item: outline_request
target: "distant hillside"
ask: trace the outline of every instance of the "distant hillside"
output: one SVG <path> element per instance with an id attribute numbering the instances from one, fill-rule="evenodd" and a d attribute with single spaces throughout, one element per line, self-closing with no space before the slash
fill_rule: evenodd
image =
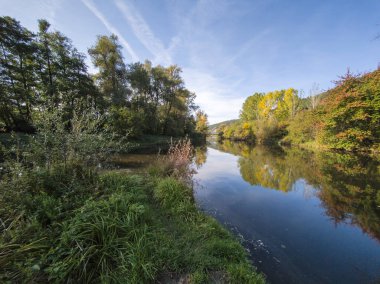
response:
<path id="1" fill-rule="evenodd" d="M 225 125 L 230 125 L 234 123 L 239 121 L 239 119 L 233 119 L 231 120 L 224 121 L 214 124 L 213 124 L 209 126 L 209 130 L 211 134 L 216 134 L 216 131 L 220 126 Z"/>

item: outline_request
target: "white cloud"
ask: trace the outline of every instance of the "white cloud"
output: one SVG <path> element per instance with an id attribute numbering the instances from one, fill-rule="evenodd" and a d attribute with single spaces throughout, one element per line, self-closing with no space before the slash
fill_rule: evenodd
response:
<path id="1" fill-rule="evenodd" d="M 257 39 L 250 40 L 242 50 L 235 50 L 233 54 L 229 53 L 224 47 L 224 35 L 216 34 L 212 32 L 211 26 L 222 18 L 227 14 L 231 12 L 231 3 L 228 1 L 204 0 L 198 0 L 189 11 L 178 10 L 182 7 L 171 6 L 174 16 L 174 24 L 177 29 L 177 34 L 172 39 L 170 50 L 173 54 L 176 50 L 186 57 L 187 64 L 183 65 L 183 76 L 188 89 L 195 92 L 197 96 L 195 101 L 209 116 L 210 123 L 214 123 L 226 120 L 238 118 L 239 112 L 247 94 L 243 94 L 239 92 L 243 78 L 240 74 L 241 70 L 236 64 L 236 60 L 246 52 Z"/>
<path id="2" fill-rule="evenodd" d="M 131 57 L 132 61 L 139 61 L 139 57 L 138 56 L 135 52 L 130 45 L 118 30 L 106 19 L 104 15 L 100 12 L 92 1 L 93 0 L 81 0 L 84 5 L 101 21 L 108 30 L 110 32 L 116 35 L 119 39 L 122 45 L 124 46 Z"/>
<path id="3" fill-rule="evenodd" d="M 233 84 L 229 84 L 220 78 L 218 78 L 208 72 L 204 72 L 200 70 L 189 68 L 183 68 L 183 76 L 185 80 L 187 88 L 195 92 L 197 96 L 196 103 L 204 110 L 205 110 L 209 117 L 210 123 L 214 123 L 226 120 L 238 118 L 240 109 L 245 98 L 237 96 L 231 96 L 236 88 L 240 81 L 238 81 Z"/>
<path id="4" fill-rule="evenodd" d="M 171 64 L 172 60 L 170 54 L 165 48 L 163 44 L 159 39 L 155 37 L 149 26 L 144 19 L 136 9 L 131 5 L 126 5 L 123 1 L 119 0 L 115 0 L 116 5 L 120 10 L 125 18 L 128 22 L 132 29 L 134 33 L 139 40 L 151 54 L 155 56 L 154 62 L 165 64 Z"/>

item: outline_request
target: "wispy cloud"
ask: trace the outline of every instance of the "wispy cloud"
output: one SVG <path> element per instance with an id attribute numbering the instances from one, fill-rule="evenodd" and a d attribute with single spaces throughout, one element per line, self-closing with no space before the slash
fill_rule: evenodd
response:
<path id="1" fill-rule="evenodd" d="M 210 28 L 222 18 L 225 18 L 232 13 L 237 13 L 232 9 L 230 1 L 216 0 L 199 0 L 188 10 L 182 10 L 182 6 L 170 5 L 174 4 L 168 0 L 172 11 L 174 24 L 177 29 L 177 34 L 172 37 L 172 41 L 170 47 L 170 51 L 174 53 L 175 50 L 186 56 L 186 63 L 183 69 L 183 74 L 187 87 L 197 94 L 196 102 L 208 115 L 211 123 L 215 123 L 228 119 L 237 118 L 246 94 L 240 92 L 243 78 L 240 74 L 239 68 L 236 64 L 237 60 L 244 55 L 255 42 L 254 40 L 249 40 L 245 46 L 240 50 L 233 50 L 232 55 L 225 47 L 224 42 L 226 34 L 215 34 L 214 30 Z M 231 32 L 226 29 L 226 33 Z"/>
<path id="2" fill-rule="evenodd" d="M 157 62 L 165 64 L 171 64 L 172 60 L 170 54 L 165 48 L 163 44 L 154 34 L 145 20 L 135 8 L 131 4 L 127 5 L 127 4 L 120 0 L 115 0 L 116 5 L 120 10 L 125 18 L 128 22 L 137 38 L 145 47 L 151 54 L 155 56 L 154 62 Z"/>
<path id="3" fill-rule="evenodd" d="M 92 1 L 93 0 L 81 0 L 84 5 L 100 20 L 107 29 L 110 32 L 116 35 L 119 39 L 121 43 L 125 48 L 131 57 L 132 61 L 139 61 L 139 58 L 131 46 L 118 30 L 108 21 L 104 15 L 100 12 Z"/>
<path id="4" fill-rule="evenodd" d="M 47 12 L 48 16 L 47 18 L 51 25 L 55 26 L 56 24 L 56 15 L 58 10 L 60 9 L 62 2 L 61 0 L 48 0 L 46 1 L 41 3 L 41 6 L 44 7 Z"/>

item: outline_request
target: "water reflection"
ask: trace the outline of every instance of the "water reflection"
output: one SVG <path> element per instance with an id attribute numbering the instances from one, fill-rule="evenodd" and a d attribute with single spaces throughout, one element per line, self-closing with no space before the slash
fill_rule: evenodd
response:
<path id="1" fill-rule="evenodd" d="M 380 162 L 366 157 L 344 153 L 328 152 L 313 153 L 297 148 L 281 149 L 283 148 L 270 149 L 263 147 L 256 147 L 243 143 L 238 143 L 225 140 L 220 143 L 213 142 L 210 146 L 221 151 L 239 156 L 238 165 L 242 178 L 252 185 L 259 185 L 266 188 L 286 192 L 293 190 L 297 180 L 304 180 L 315 189 L 314 193 L 322 202 L 326 214 L 337 224 L 342 223 L 359 226 L 366 233 L 380 241 Z"/>
<path id="2" fill-rule="evenodd" d="M 194 158 L 193 156 L 194 163 L 197 168 L 198 169 L 202 167 L 205 163 L 207 159 L 207 146 L 203 145 L 204 146 L 197 147 L 195 148 L 194 153 Z"/>

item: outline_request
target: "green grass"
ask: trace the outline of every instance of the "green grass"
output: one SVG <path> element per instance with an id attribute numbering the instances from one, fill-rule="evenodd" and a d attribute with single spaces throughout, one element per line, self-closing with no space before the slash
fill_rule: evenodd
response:
<path id="1" fill-rule="evenodd" d="M 6 205 L 0 212 L 2 222 L 0 240 L 0 282 L 30 282 L 43 283 L 47 282 L 84 283 L 150 283 L 158 281 L 165 282 L 169 279 L 187 279 L 192 283 L 264 283 L 264 279 L 248 262 L 246 252 L 236 239 L 213 219 L 198 211 L 194 203 L 192 190 L 177 180 L 170 178 L 144 176 L 109 173 L 99 176 L 78 166 L 56 167 L 48 171 L 43 169 L 8 180 L 3 180 L 0 185 L 0 203 Z"/>

